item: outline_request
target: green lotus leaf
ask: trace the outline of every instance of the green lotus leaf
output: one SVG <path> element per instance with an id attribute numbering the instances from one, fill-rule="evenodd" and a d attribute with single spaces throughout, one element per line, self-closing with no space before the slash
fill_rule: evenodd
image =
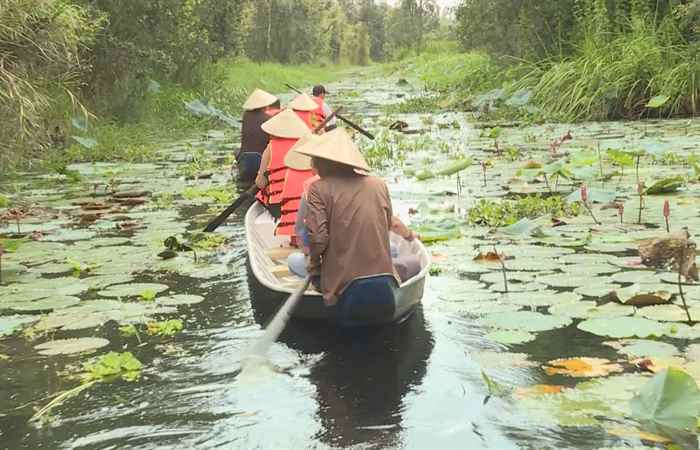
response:
<path id="1" fill-rule="evenodd" d="M 564 264 L 559 267 L 563 272 L 578 276 L 579 275 L 590 275 L 588 276 L 603 274 L 611 274 L 619 271 L 620 268 L 612 265 L 603 263 L 597 264 L 585 264 Z"/>
<path id="2" fill-rule="evenodd" d="M 587 190 L 589 202 L 600 203 L 609 203 L 613 201 L 617 198 L 617 193 L 612 191 L 605 191 L 593 188 L 588 188 Z M 581 193 L 580 189 L 577 189 L 565 198 L 567 202 L 572 203 L 577 201 L 581 201 Z M 597 171 L 599 169 L 593 168 Z"/>
<path id="3" fill-rule="evenodd" d="M 535 339 L 535 335 L 531 333 L 523 331 L 515 330 L 498 330 L 487 333 L 484 337 L 487 339 L 504 344 L 520 344 L 524 343 L 529 342 Z"/>
<path id="4" fill-rule="evenodd" d="M 603 298 L 608 298 L 611 294 L 611 293 L 620 288 L 620 286 L 615 284 L 609 283 L 602 284 L 590 284 L 582 286 L 577 287 L 574 291 L 576 293 L 582 295 L 586 297 Z"/>
<path id="5" fill-rule="evenodd" d="M 12 334 L 21 328 L 25 325 L 36 321 L 39 317 L 24 315 L 14 315 L 12 316 L 4 316 L 0 317 L 0 336 L 7 336 Z"/>
<path id="6" fill-rule="evenodd" d="M 619 283 L 634 283 L 643 284 L 658 283 L 660 280 L 655 271 L 651 270 L 633 270 L 629 271 L 626 271 L 612 275 L 612 280 Z"/>
<path id="7" fill-rule="evenodd" d="M 590 251 L 606 253 L 615 253 L 624 252 L 628 250 L 636 249 L 637 245 L 633 243 L 613 243 L 597 242 L 593 242 L 585 246 L 586 250 Z"/>
<path id="8" fill-rule="evenodd" d="M 696 433 L 698 424 L 698 411 L 700 411 L 700 391 L 694 379 L 689 375 L 680 369 L 671 367 L 660 372 L 653 377 L 630 402 L 631 410 L 633 416 L 644 423 L 648 423 L 654 426 L 666 427 L 675 430 L 681 430 Z"/>
<path id="9" fill-rule="evenodd" d="M 93 238 L 96 234 L 95 232 L 87 230 L 79 229 L 72 230 L 68 229 L 61 229 L 47 235 L 42 238 L 43 241 L 51 242 L 55 242 L 76 241 L 85 240 Z"/>
<path id="10" fill-rule="evenodd" d="M 607 303 L 599 306 L 595 302 L 589 301 L 580 301 L 579 303 L 567 304 L 554 305 L 548 309 L 551 314 L 575 318 L 585 319 L 602 317 L 604 318 L 628 316 L 634 314 L 634 308 L 630 306 L 626 306 L 615 303 Z"/>
<path id="11" fill-rule="evenodd" d="M 568 326 L 571 322 L 570 317 L 547 315 L 535 312 L 527 311 L 516 311 L 489 315 L 482 319 L 483 324 L 492 327 L 507 330 L 516 330 L 532 332 L 549 330 Z"/>
<path id="12" fill-rule="evenodd" d="M 605 263 L 614 264 L 618 259 L 618 257 L 612 255 L 602 254 L 580 253 L 576 253 L 563 256 L 559 258 L 560 262 L 568 264 L 607 264 Z"/>
<path id="13" fill-rule="evenodd" d="M 538 256 L 536 261 L 533 261 L 533 257 L 523 257 L 525 256 L 506 261 L 507 270 L 526 272 L 549 272 L 561 268 L 562 264 L 555 259 L 541 259 Z"/>
<path id="14" fill-rule="evenodd" d="M 510 271 L 506 272 L 508 282 L 515 282 L 526 283 L 534 280 L 533 274 L 525 272 L 517 272 Z M 500 271 L 494 271 L 489 273 L 481 275 L 480 280 L 485 283 L 503 283 L 503 273 Z"/>
<path id="15" fill-rule="evenodd" d="M 543 284 L 535 282 L 525 283 L 515 283 L 508 281 L 508 292 L 523 292 L 542 291 L 546 289 L 546 286 Z M 493 292 L 499 292 L 504 293 L 506 292 L 505 285 L 502 279 L 500 281 L 495 283 L 489 286 L 489 290 Z"/>
<path id="16" fill-rule="evenodd" d="M 46 311 L 66 308 L 77 304 L 80 302 L 79 298 L 71 296 L 51 296 L 51 297 L 33 301 L 18 303 L 11 307 L 12 310 L 19 311 L 24 311 L 28 312 L 33 311 Z"/>
<path id="17" fill-rule="evenodd" d="M 557 293 L 556 291 L 544 290 L 545 291 L 533 292 L 511 292 L 502 295 L 501 300 L 507 302 L 519 305 L 528 306 L 546 306 L 560 304 L 567 304 L 576 303 L 580 298 L 580 296 L 571 292 L 567 292 Z"/>
<path id="18" fill-rule="evenodd" d="M 103 289 L 109 286 L 117 284 L 122 284 L 127 283 L 133 280 L 133 276 L 126 274 L 118 274 L 114 275 L 99 275 L 87 277 L 81 280 L 87 285 L 90 290 L 98 290 Z"/>
<path id="19" fill-rule="evenodd" d="M 161 305 L 167 306 L 190 305 L 199 303 L 203 301 L 204 297 L 198 295 L 182 294 L 177 294 L 171 296 L 156 298 L 156 304 Z"/>
<path id="20" fill-rule="evenodd" d="M 657 109 L 662 107 L 670 100 L 670 96 L 664 95 L 658 95 L 653 97 L 647 102 L 646 107 L 648 108 Z"/>
<path id="21" fill-rule="evenodd" d="M 677 355 L 679 352 L 677 348 L 670 344 L 662 342 L 650 340 L 630 340 L 624 342 L 624 346 L 618 351 L 633 358 L 652 357 L 667 357 Z"/>
<path id="22" fill-rule="evenodd" d="M 631 305 L 640 307 L 645 306 L 663 304 L 670 302 L 672 295 L 668 290 L 653 284 L 645 285 L 634 285 L 624 288 L 617 289 L 615 292 L 615 296 L 619 302 L 627 305 Z"/>
<path id="23" fill-rule="evenodd" d="M 32 267 L 32 271 L 42 274 L 60 274 L 69 272 L 73 271 L 73 265 L 63 262 L 60 263 L 49 263 L 43 264 L 39 266 Z"/>
<path id="24" fill-rule="evenodd" d="M 688 317 L 684 309 L 681 305 L 669 304 L 665 305 L 658 305 L 648 306 L 640 309 L 637 315 L 654 320 L 670 322 L 688 322 Z M 693 320 L 700 318 L 700 306 L 690 306 L 688 311 Z"/>
<path id="25" fill-rule="evenodd" d="M 125 298 L 134 297 L 138 297 L 142 292 L 151 291 L 158 293 L 168 290 L 169 286 L 163 284 L 153 283 L 130 283 L 126 284 L 112 285 L 103 290 L 98 292 L 98 295 L 104 297 L 121 297 Z"/>
<path id="26" fill-rule="evenodd" d="M 567 273 L 563 273 L 559 274 L 556 274 L 536 277 L 536 281 L 554 287 L 578 287 L 587 285 L 591 283 L 591 276 L 581 275 L 574 275 Z M 596 277 L 595 281 L 598 283 L 603 283 L 609 280 L 609 277 Z"/>
<path id="27" fill-rule="evenodd" d="M 675 192 L 679 189 L 685 184 L 685 180 L 683 176 L 674 176 L 657 181 L 645 190 L 646 195 L 656 195 L 670 193 Z"/>
<path id="28" fill-rule="evenodd" d="M 689 326 L 689 325 L 681 323 L 666 323 L 667 329 L 665 334 L 670 337 L 679 339 L 690 340 L 695 340 L 700 339 L 700 325 Z"/>
<path id="29" fill-rule="evenodd" d="M 661 336 L 668 330 L 659 322 L 639 317 L 615 317 L 613 318 L 595 318 L 586 320 L 578 324 L 578 328 L 584 331 L 597 335 L 617 338 L 634 337 L 645 338 L 651 336 Z"/>
<path id="30" fill-rule="evenodd" d="M 84 338 L 60 339 L 37 345 L 34 348 L 41 354 L 47 356 L 93 352 L 98 349 L 109 345 L 109 341 L 103 338 L 85 337 Z"/>

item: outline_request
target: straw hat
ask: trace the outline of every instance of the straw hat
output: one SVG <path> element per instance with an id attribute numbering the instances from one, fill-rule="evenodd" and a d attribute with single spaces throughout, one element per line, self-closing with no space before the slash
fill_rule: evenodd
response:
<path id="1" fill-rule="evenodd" d="M 298 153 L 297 150 L 308 146 L 313 146 L 321 137 L 318 135 L 312 134 L 308 134 L 297 141 L 290 149 L 286 155 L 284 160 L 284 164 L 291 169 L 300 170 L 307 170 L 311 169 L 311 157 Z"/>
<path id="2" fill-rule="evenodd" d="M 263 107 L 268 106 L 278 101 L 277 97 L 263 90 L 259 89 L 255 89 L 251 95 L 248 98 L 243 105 L 243 109 L 248 111 L 258 109 Z"/>
<path id="3" fill-rule="evenodd" d="M 302 93 L 296 97 L 289 103 L 288 107 L 294 110 L 299 111 L 313 111 L 319 107 L 316 103 L 308 94 Z"/>
<path id="4" fill-rule="evenodd" d="M 307 125 L 290 109 L 286 108 L 276 115 L 262 124 L 261 129 L 270 135 L 281 138 L 297 139 L 305 136 L 311 133 Z"/>
<path id="5" fill-rule="evenodd" d="M 366 172 L 370 170 L 368 165 L 358 148 L 352 140 L 349 134 L 342 128 L 337 128 L 322 135 L 311 144 L 300 147 L 296 152 L 307 156 L 320 158 L 341 163 Z"/>

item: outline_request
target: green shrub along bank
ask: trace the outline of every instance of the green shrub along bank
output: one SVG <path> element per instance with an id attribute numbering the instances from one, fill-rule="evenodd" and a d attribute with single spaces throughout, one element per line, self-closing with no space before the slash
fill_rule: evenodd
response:
<path id="1" fill-rule="evenodd" d="M 52 118 L 46 132 L 47 144 L 15 155 L 3 162 L 5 169 L 35 168 L 39 165 L 60 171 L 69 162 L 98 161 L 146 161 L 154 158 L 157 142 L 165 140 L 171 140 L 190 135 L 194 132 L 228 126 L 216 119 L 196 116 L 186 109 L 185 103 L 195 100 L 205 101 L 232 117 L 238 118 L 242 111 L 241 107 L 247 96 L 256 86 L 275 93 L 289 92 L 285 82 L 302 88 L 335 80 L 342 72 L 343 66 L 328 67 L 320 65 L 284 65 L 276 63 L 257 63 L 241 58 L 223 60 L 202 69 L 201 84 L 192 88 L 176 83 L 151 80 L 152 87 L 144 93 L 139 103 L 138 120 L 129 121 L 107 120 L 66 107 Z"/>
<path id="2" fill-rule="evenodd" d="M 451 45 L 435 46 L 437 50 L 388 66 L 390 70 L 422 81 L 426 88 L 441 95 L 431 97 L 433 106 L 477 110 L 486 118 L 521 118 L 564 121 L 630 119 L 695 115 L 700 107 L 700 33 L 700 9 L 686 2 L 634 0 L 611 2 L 600 0 L 518 0 L 472 0 L 461 2 L 457 9 L 455 28 L 457 41 Z M 401 110 L 406 111 L 414 104 L 426 109 L 425 102 L 411 101 Z"/>

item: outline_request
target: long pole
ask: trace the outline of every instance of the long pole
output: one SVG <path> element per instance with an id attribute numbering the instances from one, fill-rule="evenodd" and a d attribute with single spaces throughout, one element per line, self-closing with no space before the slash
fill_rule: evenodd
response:
<path id="1" fill-rule="evenodd" d="M 351 127 L 367 137 L 372 140 L 374 140 L 375 136 L 365 129 L 361 127 L 344 116 L 336 113 L 336 117 Z M 300 94 L 304 93 L 303 92 L 289 83 L 284 83 L 288 88 Z"/>

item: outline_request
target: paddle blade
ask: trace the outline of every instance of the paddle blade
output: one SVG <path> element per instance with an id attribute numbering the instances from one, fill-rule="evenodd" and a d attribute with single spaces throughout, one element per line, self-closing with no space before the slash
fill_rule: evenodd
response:
<path id="1" fill-rule="evenodd" d="M 258 189 L 256 184 L 249 189 L 245 192 L 228 207 L 220 214 L 216 217 L 210 221 L 204 229 L 204 232 L 213 232 L 237 209 L 248 199 L 253 197 L 257 193 Z"/>

